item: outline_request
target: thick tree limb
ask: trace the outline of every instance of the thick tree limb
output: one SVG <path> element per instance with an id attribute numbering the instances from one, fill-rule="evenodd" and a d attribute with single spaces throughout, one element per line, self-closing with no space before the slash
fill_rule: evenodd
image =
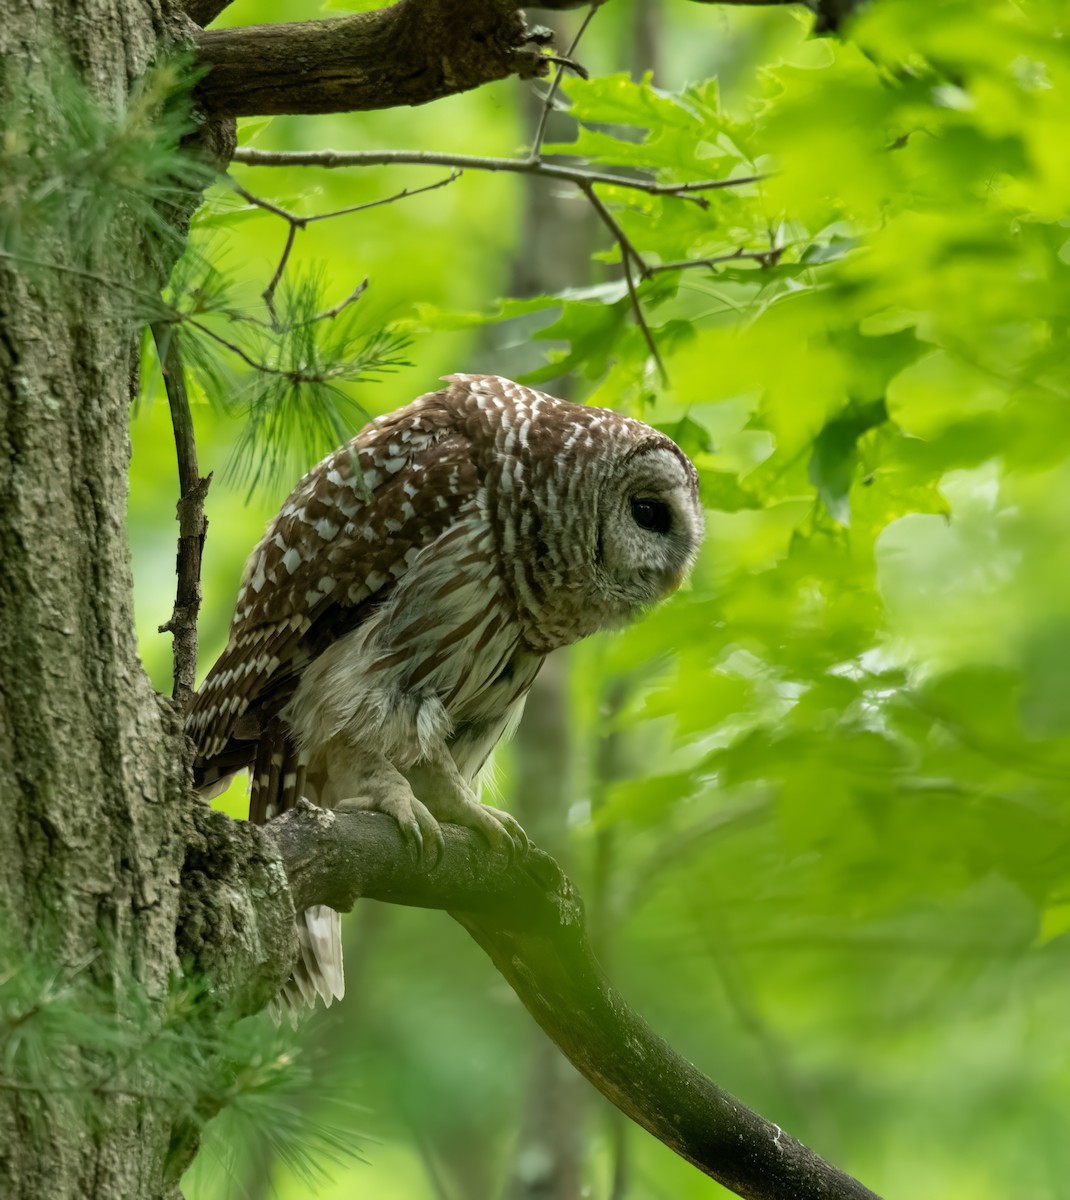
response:
<path id="1" fill-rule="evenodd" d="M 182 6 L 188 17 L 198 25 L 204 27 L 213 21 L 228 7 L 232 0 L 185 0 Z"/>
<path id="2" fill-rule="evenodd" d="M 526 79 L 547 73 L 547 62 L 529 39 L 523 16 L 512 0 L 399 0 L 389 7 L 337 19 L 218 29 L 197 34 L 198 63 L 209 71 L 196 90 L 198 102 L 210 117 L 358 111 L 421 104 L 516 74 Z"/>
<path id="3" fill-rule="evenodd" d="M 553 58 L 542 54 L 528 37 L 524 16 L 514 0 L 401 0 L 387 7 L 342 18 L 207 30 L 196 34 L 198 63 L 209 70 L 196 91 L 199 104 L 210 117 L 228 117 L 361 111 L 425 103 L 513 75 L 528 78 L 544 75 Z M 835 29 L 858 0 L 812 0 L 818 29 Z M 228 0 L 186 0 L 186 12 L 201 26 L 211 21 L 227 6 Z M 795 0 L 713 0 L 717 3 L 775 5 Z M 575 7 L 573 0 L 546 0 L 542 8 Z"/>
<path id="4" fill-rule="evenodd" d="M 334 814 L 304 804 L 266 827 L 278 846 L 288 875 L 294 906 L 300 909 L 319 902 L 347 911 L 360 896 L 421 907 L 446 909 L 482 947 L 546 1033 L 586 1077 L 622 1111 L 703 1172 L 748 1200 L 877 1200 L 875 1194 L 717 1087 L 655 1034 L 606 980 L 587 943 L 581 898 L 553 860 L 537 849 L 518 862 L 487 848 L 476 835 L 453 826 L 445 826 L 445 853 L 432 872 L 419 872 L 393 821 L 377 814 Z"/>

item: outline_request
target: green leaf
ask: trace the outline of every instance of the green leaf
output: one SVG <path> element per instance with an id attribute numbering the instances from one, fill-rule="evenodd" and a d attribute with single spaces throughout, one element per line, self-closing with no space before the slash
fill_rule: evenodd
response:
<path id="1" fill-rule="evenodd" d="M 857 442 L 862 435 L 887 420 L 887 412 L 883 401 L 877 401 L 865 406 L 852 408 L 826 425 L 814 440 L 808 475 L 833 519 L 844 526 L 850 523 L 849 495 L 858 467 Z"/>

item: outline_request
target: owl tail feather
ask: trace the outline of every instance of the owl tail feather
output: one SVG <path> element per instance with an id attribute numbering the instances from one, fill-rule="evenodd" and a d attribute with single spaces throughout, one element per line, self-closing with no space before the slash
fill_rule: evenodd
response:
<path id="1" fill-rule="evenodd" d="M 315 1008 L 317 994 L 329 1008 L 334 1000 L 345 996 L 340 914 L 326 905 L 315 905 L 299 913 L 296 920 L 300 949 L 300 953 L 292 974 L 269 1009 L 277 1025 L 285 1012 L 292 1026 L 296 1026 L 298 1015 L 304 1005 Z"/>

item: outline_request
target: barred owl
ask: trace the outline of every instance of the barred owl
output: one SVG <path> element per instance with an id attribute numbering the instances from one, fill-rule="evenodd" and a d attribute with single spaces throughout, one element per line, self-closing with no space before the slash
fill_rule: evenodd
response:
<path id="1" fill-rule="evenodd" d="M 215 795 L 243 768 L 251 771 L 250 820 L 263 823 L 305 797 L 322 806 L 388 812 L 419 855 L 442 850 L 441 820 L 477 829 L 494 845 L 524 846 L 524 833 L 511 815 L 479 802 L 477 776 L 497 742 L 518 720 L 528 691 L 546 654 L 601 629 L 623 625 L 678 586 L 695 557 L 703 529 L 695 468 L 668 436 L 609 410 L 574 405 L 495 376 L 453 375 L 446 387 L 372 423 L 302 478 L 248 559 L 226 647 L 194 700 L 187 726 L 196 746 L 195 783 L 205 795 Z M 344 994 L 338 915 L 319 905 L 298 920 L 303 953 L 284 995 L 291 1005 Z"/>

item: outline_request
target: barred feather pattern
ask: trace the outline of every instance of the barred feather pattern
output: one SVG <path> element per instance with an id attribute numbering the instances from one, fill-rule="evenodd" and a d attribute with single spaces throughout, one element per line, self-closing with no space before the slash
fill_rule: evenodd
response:
<path id="1" fill-rule="evenodd" d="M 216 794 L 238 770 L 251 770 L 250 819 L 264 823 L 306 796 L 318 804 L 388 811 L 419 853 L 441 841 L 440 820 L 472 825 L 493 840 L 523 841 L 523 833 L 509 815 L 478 802 L 476 778 L 498 740 L 514 725 L 545 655 L 598 630 L 622 625 L 677 587 L 694 560 L 703 531 L 695 468 L 668 436 L 607 409 L 577 406 L 495 376 L 454 375 L 445 387 L 373 422 L 301 479 L 247 561 L 227 644 L 195 698 L 187 726 L 196 746 L 195 781 L 205 795 Z M 292 1004 L 342 996 L 343 985 L 338 915 L 319 906 L 301 916 L 302 959 L 283 997 Z"/>

